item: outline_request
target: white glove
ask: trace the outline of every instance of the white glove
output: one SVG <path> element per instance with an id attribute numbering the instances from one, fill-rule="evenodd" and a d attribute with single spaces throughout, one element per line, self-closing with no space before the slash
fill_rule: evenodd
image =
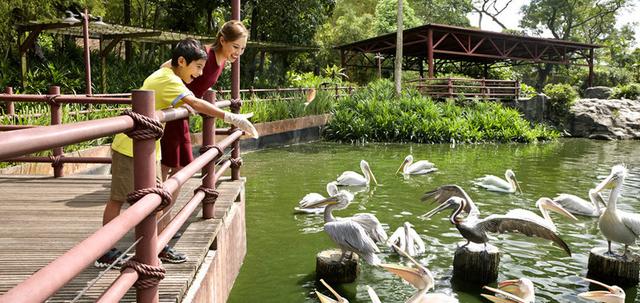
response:
<path id="1" fill-rule="evenodd" d="M 246 134 L 254 138 L 258 138 L 259 136 L 258 132 L 249 120 L 247 119 L 253 116 L 253 113 L 245 114 L 236 114 L 228 112 L 225 112 L 224 121 L 234 125 L 246 132 Z"/>

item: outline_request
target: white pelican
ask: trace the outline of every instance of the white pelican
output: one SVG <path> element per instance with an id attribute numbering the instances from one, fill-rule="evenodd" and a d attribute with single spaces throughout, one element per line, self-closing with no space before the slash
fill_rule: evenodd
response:
<path id="1" fill-rule="evenodd" d="M 593 217 L 599 217 L 604 210 L 603 208 L 607 206 L 599 192 L 596 192 L 595 189 L 589 189 L 589 202 L 577 196 L 570 194 L 566 194 L 562 193 L 555 197 L 553 201 L 561 205 L 568 211 L 574 214 L 579 215 Z M 604 207 L 601 208 L 597 203 L 601 203 Z"/>
<path id="2" fill-rule="evenodd" d="M 311 208 L 305 207 L 314 202 L 316 202 L 325 199 L 325 197 L 318 193 L 313 192 L 306 195 L 299 201 L 299 206 L 294 208 L 295 211 L 300 213 L 317 214 L 323 213 L 325 208 L 324 206 Z M 353 201 L 354 195 L 347 191 L 343 190 L 339 190 L 335 182 L 329 182 L 326 186 L 327 193 L 329 197 L 334 196 L 341 192 L 348 201 L 349 202 Z"/>
<path id="3" fill-rule="evenodd" d="M 550 240 L 565 250 L 571 256 L 570 247 L 554 232 L 546 226 L 539 223 L 540 218 L 531 218 L 525 211 L 515 215 L 508 213 L 504 215 L 490 215 L 483 219 L 479 219 L 479 211 L 472 212 L 465 218 L 458 216 L 464 211 L 469 213 L 466 199 L 457 196 L 453 196 L 423 216 L 428 218 L 439 212 L 448 208 L 456 208 L 451 215 L 449 220 L 457 228 L 460 234 L 468 241 L 463 247 L 472 242 L 480 244 L 486 244 L 489 240 L 487 233 L 490 232 L 498 233 L 513 232 L 518 232 L 528 236 L 534 236 Z"/>
<path id="4" fill-rule="evenodd" d="M 425 245 L 423 241 L 409 222 L 405 222 L 402 226 L 397 228 L 395 232 L 388 238 L 387 244 L 390 246 L 394 245 L 407 252 L 411 256 L 415 256 L 421 254 L 425 252 Z"/>
<path id="5" fill-rule="evenodd" d="M 425 267 L 397 246 L 394 248 L 401 254 L 408 258 L 412 262 L 414 266 L 410 267 L 394 264 L 380 264 L 380 266 L 397 275 L 418 290 L 407 300 L 404 302 L 409 303 L 458 303 L 459 301 L 454 297 L 440 293 L 426 293 L 435 286 L 435 281 L 432 273 Z"/>
<path id="6" fill-rule="evenodd" d="M 340 194 L 311 204 L 307 207 L 317 207 L 322 205 L 326 205 L 324 216 L 325 223 L 324 230 L 329 236 L 342 250 L 342 258 L 345 258 L 347 252 L 355 252 L 369 264 L 376 265 L 380 263 L 379 258 L 374 254 L 380 251 L 375 243 L 383 243 L 387 241 L 387 235 L 379 221 L 373 214 L 365 213 L 356 214 L 351 217 L 341 218 L 335 218 L 332 213 L 333 209 L 344 209 L 348 204 L 347 200 Z"/>
<path id="7" fill-rule="evenodd" d="M 628 246 L 634 244 L 640 233 L 640 215 L 638 214 L 617 210 L 617 200 L 621 193 L 624 181 L 627 175 L 627 169 L 622 165 L 617 165 L 612 167 L 610 175 L 605 178 L 601 183 L 596 186 L 595 191 L 600 192 L 606 188 L 613 187 L 609 196 L 609 200 L 605 209 L 599 219 L 598 225 L 600 230 L 607 240 L 608 244 L 608 254 L 614 255 L 611 249 L 611 242 L 623 243 L 625 247 L 623 256 L 627 257 Z"/>
<path id="8" fill-rule="evenodd" d="M 623 289 L 615 285 L 611 286 L 592 279 L 584 278 L 584 280 L 601 286 L 608 290 L 595 291 L 591 291 L 585 292 L 578 294 L 579 298 L 591 301 L 611 303 L 624 303 L 625 301 L 626 295 Z"/>
<path id="9" fill-rule="evenodd" d="M 426 160 L 420 160 L 414 163 L 413 162 L 413 155 L 407 155 L 403 162 L 396 172 L 396 174 L 401 171 L 405 175 L 415 175 L 426 174 L 432 172 L 437 171 L 435 164 L 430 162 Z"/>
<path id="10" fill-rule="evenodd" d="M 511 210 L 506 214 L 509 216 L 514 216 L 526 218 L 530 218 L 531 220 L 535 220 L 537 223 L 546 227 L 554 232 L 557 232 L 557 228 L 549 214 L 549 210 L 557 213 L 577 221 L 577 218 L 570 213 L 557 203 L 550 199 L 545 197 L 542 197 L 537 200 L 535 205 L 539 210 L 543 217 L 541 217 L 534 213 L 528 210 L 520 209 L 515 209 Z"/>
<path id="11" fill-rule="evenodd" d="M 361 160 L 360 165 L 363 175 L 360 174 L 353 171 L 346 171 L 341 174 L 337 179 L 337 185 L 346 186 L 369 186 L 371 180 L 373 180 L 374 184 L 378 185 L 377 181 L 374 176 L 366 160 Z"/>
<path id="12" fill-rule="evenodd" d="M 336 299 L 336 300 L 333 299 L 321 293 L 316 290 L 315 292 L 319 299 L 321 303 L 349 303 L 349 301 L 345 298 L 341 296 L 327 283 L 322 279 L 320 279 L 320 282 L 333 294 Z"/>
<path id="13" fill-rule="evenodd" d="M 523 193 L 516 179 L 515 174 L 511 169 L 507 169 L 505 173 L 505 179 L 492 175 L 486 175 L 477 179 L 474 183 L 490 191 L 502 192 L 507 193 L 515 193 L 517 189 L 521 193 Z"/>
<path id="14" fill-rule="evenodd" d="M 535 291 L 533 283 L 528 278 L 522 278 L 518 279 L 498 282 L 498 289 L 486 286 L 482 287 L 485 289 L 491 291 L 500 296 L 501 297 L 485 294 L 480 295 L 494 303 L 531 303 L 535 301 Z"/>

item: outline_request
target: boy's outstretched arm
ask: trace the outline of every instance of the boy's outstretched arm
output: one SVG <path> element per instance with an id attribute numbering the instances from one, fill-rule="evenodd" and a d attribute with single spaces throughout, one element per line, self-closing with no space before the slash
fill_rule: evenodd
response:
<path id="1" fill-rule="evenodd" d="M 247 120 L 254 114 L 236 114 L 224 111 L 210 103 L 191 95 L 188 95 L 181 99 L 186 104 L 192 107 L 195 111 L 213 117 L 221 119 L 236 126 L 246 132 L 250 136 L 257 139 L 259 135 L 253 124 Z"/>

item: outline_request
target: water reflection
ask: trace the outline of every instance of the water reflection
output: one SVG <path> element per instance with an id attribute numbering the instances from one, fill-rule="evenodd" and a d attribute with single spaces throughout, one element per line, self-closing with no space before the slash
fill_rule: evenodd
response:
<path id="1" fill-rule="evenodd" d="M 466 190 L 486 216 L 490 213 L 504 213 L 513 207 L 536 211 L 534 204 L 539 197 L 553 197 L 559 193 L 569 193 L 582 197 L 610 172 L 611 166 L 624 162 L 630 170 L 619 203 L 619 210 L 640 212 L 637 198 L 640 194 L 640 141 L 613 142 L 569 139 L 546 144 L 485 144 L 473 145 L 457 144 L 453 150 L 450 145 L 388 144 L 374 144 L 359 146 L 330 143 L 315 143 L 244 154 L 243 175 L 248 177 L 246 190 L 247 204 L 248 252 L 240 275 L 234 286 L 229 302 L 317 302 L 313 290 L 320 287 L 314 280 L 315 254 L 334 246 L 322 230 L 323 220 L 321 215 L 291 214 L 301 196 L 309 192 L 323 192 L 327 182 L 334 180 L 342 171 L 351 169 L 361 158 L 368 161 L 380 185 L 355 193 L 355 198 L 349 208 L 334 214 L 340 218 L 363 212 L 375 213 L 388 231 L 406 221 L 414 225 L 427 246 L 427 252 L 417 258 L 436 275 L 436 291 L 455 294 L 462 303 L 484 302 L 479 295 L 482 291 L 480 287 L 451 281 L 453 252 L 463 240 L 457 230 L 442 215 L 426 221 L 416 218 L 434 207 L 419 201 L 423 193 L 444 184 L 458 184 Z M 580 221 L 555 220 L 561 235 L 574 254 L 570 257 L 548 241 L 512 234 L 498 235 L 490 241 L 502 251 L 499 280 L 527 277 L 535 284 L 538 302 L 580 302 L 576 294 L 588 290 L 588 285 L 579 278 L 586 275 L 589 251 L 596 246 L 605 246 L 606 242 L 598 231 L 596 218 L 578 217 Z M 340 286 L 340 291 L 352 302 L 370 302 L 365 285 L 373 286 L 383 302 L 403 302 L 414 290 L 386 271 L 363 264 L 359 278 L 353 283 Z M 502 175 L 507 168 L 513 169 L 523 190 L 523 194 L 507 195 L 485 191 L 473 184 L 473 179 L 486 174 Z M 393 173 L 409 152 L 417 159 L 430 159 L 440 170 L 427 175 L 404 178 Z M 379 257 L 385 262 L 403 262 L 390 249 L 384 248 Z M 635 302 L 638 287 L 625 288 L 628 302 Z M 631 249 L 638 254 L 637 246 Z"/>

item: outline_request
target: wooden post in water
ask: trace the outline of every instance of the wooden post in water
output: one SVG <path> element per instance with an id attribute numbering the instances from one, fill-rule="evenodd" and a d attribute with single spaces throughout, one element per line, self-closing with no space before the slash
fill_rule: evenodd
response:
<path id="1" fill-rule="evenodd" d="M 639 280 L 640 264 L 640 258 L 636 255 L 628 251 L 628 256 L 626 259 L 622 257 L 616 256 L 606 255 L 608 248 L 606 247 L 596 247 L 591 250 L 589 256 L 587 277 L 591 278 L 610 284 L 615 284 L 621 286 L 628 286 L 638 284 Z"/>
<path id="2" fill-rule="evenodd" d="M 341 262 L 342 253 L 340 249 L 331 249 L 329 250 L 324 250 L 317 254 L 316 259 L 316 280 L 323 279 L 329 283 L 350 283 L 356 280 L 359 270 L 359 256 L 353 252 L 351 257 Z"/>
<path id="3" fill-rule="evenodd" d="M 500 260 L 500 251 L 494 246 L 487 243 L 486 252 L 483 244 L 470 243 L 470 244 L 463 247 L 460 247 L 455 251 L 453 265 L 453 278 L 459 280 L 481 284 L 483 285 L 497 280 Z"/>

